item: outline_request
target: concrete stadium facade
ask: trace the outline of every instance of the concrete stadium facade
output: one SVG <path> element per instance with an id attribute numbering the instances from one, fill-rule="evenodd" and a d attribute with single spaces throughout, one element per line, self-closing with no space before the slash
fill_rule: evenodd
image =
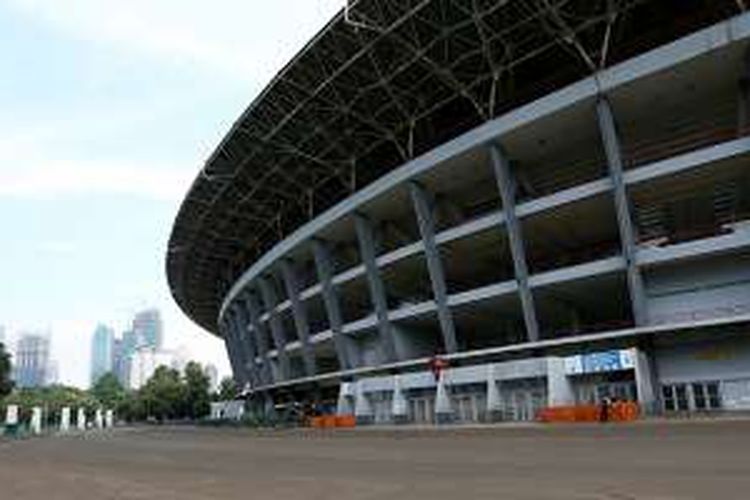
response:
<path id="1" fill-rule="evenodd" d="M 186 299 L 188 286 L 178 282 L 171 252 L 167 262 L 173 293 L 187 314 L 225 339 L 235 379 L 270 410 L 273 402 L 322 400 L 334 402 L 339 413 L 355 413 L 360 422 L 530 420 L 543 407 L 596 402 L 607 396 L 638 401 L 648 413 L 750 410 L 750 135 L 750 16 L 739 9 L 643 50 L 512 107 L 399 164 L 289 230 L 279 230 L 274 242 L 230 270 L 207 316 Z M 450 365 L 439 382 L 428 371 L 428 361 L 438 352 Z M 351 30 L 368 30 L 365 14 Z M 343 13 L 331 25 L 346 27 Z M 696 1 L 696 11 L 709 8 Z"/>

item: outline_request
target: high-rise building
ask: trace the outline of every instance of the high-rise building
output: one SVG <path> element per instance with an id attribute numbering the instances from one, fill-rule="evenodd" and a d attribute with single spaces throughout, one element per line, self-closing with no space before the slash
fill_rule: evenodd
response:
<path id="1" fill-rule="evenodd" d="M 99 378 L 108 373 L 113 371 L 114 355 L 114 333 L 113 329 L 105 325 L 101 324 L 97 326 L 92 339 L 91 364 L 91 384 L 93 385 Z"/>
<path id="2" fill-rule="evenodd" d="M 139 389 L 151 378 L 158 367 L 163 366 L 171 367 L 173 362 L 173 354 L 170 352 L 162 351 L 149 347 L 141 347 L 134 352 L 128 360 L 128 378 L 126 386 L 131 389 Z"/>
<path id="3" fill-rule="evenodd" d="M 133 319 L 132 330 L 135 337 L 135 348 L 147 346 L 158 350 L 162 348 L 163 340 L 163 326 L 160 313 L 158 309 L 148 309 L 137 313 Z"/>
<path id="4" fill-rule="evenodd" d="M 46 385 L 49 381 L 50 365 L 50 339 L 47 335 L 25 333 L 21 335 L 17 343 L 14 361 L 14 369 L 13 378 L 17 386 L 21 388 L 37 387 Z"/>
<path id="5" fill-rule="evenodd" d="M 121 385 L 126 386 L 127 384 L 127 357 L 125 356 L 124 345 L 124 339 L 115 338 L 113 341 L 112 371 L 117 377 Z"/>
<path id="6" fill-rule="evenodd" d="M 161 350 L 165 352 L 170 352 L 172 357 L 170 367 L 182 373 L 183 373 L 188 363 L 191 358 L 191 354 L 188 348 L 184 345 L 180 345 L 175 349 L 167 351 Z"/>
<path id="7" fill-rule="evenodd" d="M 205 365 L 204 370 L 205 375 L 209 378 L 209 392 L 216 392 L 219 386 L 218 371 L 214 364 L 209 363 Z"/>

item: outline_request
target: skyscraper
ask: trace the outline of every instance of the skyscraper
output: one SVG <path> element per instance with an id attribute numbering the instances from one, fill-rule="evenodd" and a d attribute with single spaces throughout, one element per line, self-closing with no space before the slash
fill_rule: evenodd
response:
<path id="1" fill-rule="evenodd" d="M 163 326 L 159 310 L 157 309 L 148 309 L 137 313 L 133 320 L 132 330 L 135 337 L 136 347 L 150 347 L 159 351 L 162 348 L 163 340 Z"/>
<path id="2" fill-rule="evenodd" d="M 124 345 L 124 339 L 115 338 L 113 342 L 113 360 L 112 371 L 117 377 L 121 384 L 121 385 L 126 386 L 127 382 L 127 357 L 125 356 Z"/>
<path id="3" fill-rule="evenodd" d="M 31 334 L 27 333 L 21 335 L 17 343 L 16 351 L 14 361 L 14 379 L 17 386 L 21 388 L 37 387 L 46 385 L 48 382 L 50 367 L 50 340 L 48 336 L 37 334 Z"/>
<path id="4" fill-rule="evenodd" d="M 210 392 L 217 392 L 219 385 L 218 370 L 214 364 L 209 363 L 205 365 L 204 370 L 205 375 L 209 378 L 209 388 Z"/>
<path id="5" fill-rule="evenodd" d="M 95 384 L 98 379 L 105 374 L 113 371 L 114 365 L 114 333 L 113 329 L 105 325 L 101 324 L 97 326 L 92 339 L 91 364 L 91 385 Z"/>
<path id="6" fill-rule="evenodd" d="M 158 350 L 152 347 L 144 346 L 135 351 L 128 361 L 128 378 L 126 386 L 130 389 L 139 389 L 151 378 L 158 367 L 161 366 L 171 367 L 174 360 L 174 355 L 170 352 Z"/>

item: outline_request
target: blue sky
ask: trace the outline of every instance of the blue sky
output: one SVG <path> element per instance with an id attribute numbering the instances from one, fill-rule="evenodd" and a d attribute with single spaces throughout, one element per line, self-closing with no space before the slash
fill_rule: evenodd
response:
<path id="1" fill-rule="evenodd" d="M 345 0 L 65 0 L 0 0 L 0 253 L 0 322 L 14 335 L 23 330 L 50 331 L 62 381 L 79 385 L 87 384 L 90 337 L 98 321 L 110 324 L 121 332 L 136 309 L 155 305 L 163 311 L 168 346 L 185 346 L 195 359 L 216 364 L 224 374 L 229 371 L 223 344 L 185 319 L 170 297 L 163 270 L 166 241 L 179 204 L 194 176 L 232 123 L 272 77 L 343 5 Z"/>

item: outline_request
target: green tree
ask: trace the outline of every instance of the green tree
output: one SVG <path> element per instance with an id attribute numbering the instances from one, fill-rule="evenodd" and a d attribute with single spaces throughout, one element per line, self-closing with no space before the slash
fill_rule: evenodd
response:
<path id="1" fill-rule="evenodd" d="M 153 375 L 141 389 L 139 395 L 145 408 L 146 417 L 153 417 L 160 421 L 179 418 L 185 416 L 185 387 L 178 371 L 164 366 L 159 366 Z"/>
<path id="2" fill-rule="evenodd" d="M 221 381 L 219 387 L 218 393 L 215 395 L 215 399 L 221 401 L 233 400 L 237 393 L 237 387 L 235 382 L 233 378 L 229 377 L 224 377 Z"/>
<path id="3" fill-rule="evenodd" d="M 186 408 L 186 415 L 192 419 L 198 419 L 207 416 L 210 412 L 210 397 L 209 393 L 210 389 L 210 380 L 199 363 L 190 361 L 185 367 L 184 376 L 186 396 L 185 406 Z"/>
<path id="4" fill-rule="evenodd" d="M 117 409 L 125 398 L 127 394 L 114 373 L 109 372 L 100 377 L 93 386 L 90 391 L 91 395 L 101 403 L 105 408 L 112 409 Z"/>
<path id="5" fill-rule="evenodd" d="M 6 352 L 4 344 L 0 342 L 0 399 L 9 394 L 10 394 L 13 388 L 13 383 L 11 379 L 11 371 L 12 367 L 10 354 Z"/>

